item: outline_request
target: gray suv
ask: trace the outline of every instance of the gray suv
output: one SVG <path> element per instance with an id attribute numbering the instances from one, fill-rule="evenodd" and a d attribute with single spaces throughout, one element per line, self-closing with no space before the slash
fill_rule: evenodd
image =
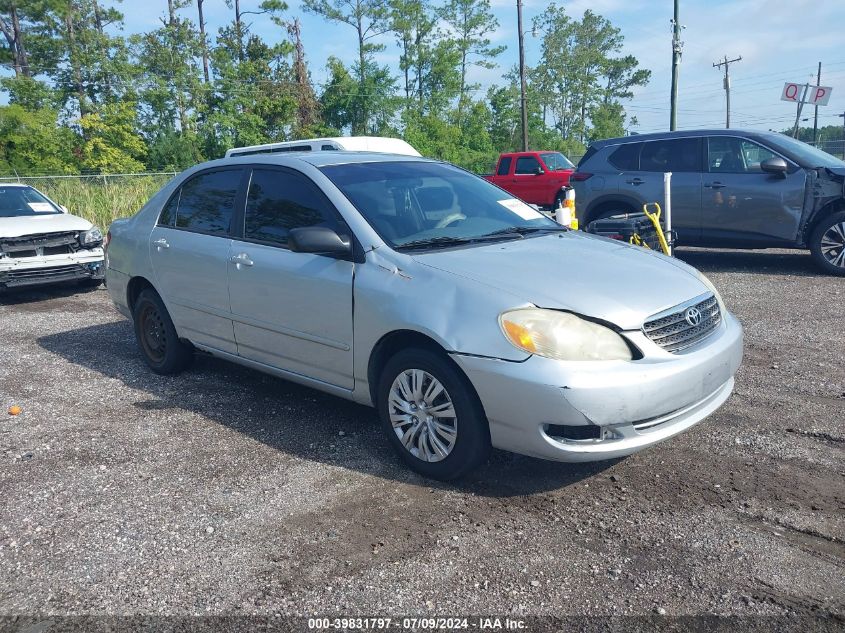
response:
<path id="1" fill-rule="evenodd" d="M 845 162 L 804 143 L 778 133 L 736 130 L 701 130 L 642 135 L 598 141 L 591 145 L 570 181 L 576 193 L 577 214 L 583 229 L 596 220 L 624 213 L 639 212 L 645 202 L 663 202 L 663 172 L 672 172 L 672 222 L 680 245 L 743 248 L 790 248 L 809 249 L 818 265 L 828 273 L 845 276 Z"/>

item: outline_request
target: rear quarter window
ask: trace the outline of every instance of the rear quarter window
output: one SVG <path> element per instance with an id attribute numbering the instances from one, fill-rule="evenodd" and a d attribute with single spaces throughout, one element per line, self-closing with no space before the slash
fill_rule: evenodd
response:
<path id="1" fill-rule="evenodd" d="M 499 165 L 496 173 L 501 176 L 503 175 L 507 175 L 510 173 L 510 169 L 512 162 L 512 157 L 508 156 L 500 159 Z"/>
<path id="2" fill-rule="evenodd" d="M 635 171 L 639 169 L 639 159 L 642 143 L 627 143 L 620 146 L 612 152 L 608 158 L 608 162 L 617 168 L 623 171 Z"/>

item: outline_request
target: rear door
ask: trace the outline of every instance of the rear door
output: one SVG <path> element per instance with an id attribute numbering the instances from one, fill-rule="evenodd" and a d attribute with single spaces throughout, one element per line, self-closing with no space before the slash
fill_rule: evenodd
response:
<path id="1" fill-rule="evenodd" d="M 162 297 L 179 333 L 193 342 L 236 354 L 227 283 L 229 249 L 231 241 L 229 232 L 244 170 L 240 168 L 224 168 L 202 172 L 192 177 L 179 188 L 165 206 L 150 236 L 150 257 L 155 276 L 155 287 Z"/>
<path id="2" fill-rule="evenodd" d="M 698 138 L 677 138 L 643 142 L 639 157 L 639 169 L 626 172 L 620 176 L 619 190 L 629 197 L 637 201 L 637 211 L 644 203 L 656 202 L 664 207 L 664 172 L 671 172 L 672 228 L 678 233 L 678 239 L 681 243 L 696 244 L 700 237 L 701 192 L 702 174 L 702 140 Z"/>
<path id="3" fill-rule="evenodd" d="M 712 136 L 707 139 L 707 170 L 703 184 L 702 238 L 706 243 L 715 245 L 726 244 L 771 246 L 796 241 L 805 196 L 806 176 L 805 171 L 787 160 L 790 169 L 785 176 L 765 173 L 760 168 L 760 162 L 779 155 L 751 139 L 731 136 Z"/>
<path id="4" fill-rule="evenodd" d="M 353 340 L 352 316 L 353 262 L 322 255 L 292 252 L 287 245 L 289 231 L 294 228 L 321 225 L 349 234 L 338 213 L 316 185 L 301 172 L 285 168 L 257 167 L 252 171 L 244 213 L 238 218 L 237 236 L 231 244 L 228 268 L 229 287 L 238 353 L 245 358 L 347 389 L 353 388 L 352 346 Z"/>

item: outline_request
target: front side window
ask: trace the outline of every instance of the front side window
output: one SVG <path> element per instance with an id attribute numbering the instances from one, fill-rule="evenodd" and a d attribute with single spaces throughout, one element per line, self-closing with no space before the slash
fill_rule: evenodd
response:
<path id="1" fill-rule="evenodd" d="M 640 156 L 640 170 L 655 172 L 701 172 L 701 146 L 699 137 L 646 142 L 644 142 Z"/>
<path id="2" fill-rule="evenodd" d="M 762 173 L 760 163 L 776 156 L 773 152 L 751 141 L 734 137 L 710 137 L 708 141 L 708 161 L 709 171 L 715 173 Z"/>
<path id="3" fill-rule="evenodd" d="M 37 191 L 29 187 L 6 187 L 0 186 L 0 217 L 12 217 L 57 214 L 61 213 L 60 209 Z"/>
<path id="4" fill-rule="evenodd" d="M 515 174 L 520 175 L 537 175 L 540 164 L 537 158 L 533 156 L 523 156 L 517 158 Z"/>
<path id="5" fill-rule="evenodd" d="M 343 164 L 323 167 L 321 171 L 332 181 L 390 246 L 396 248 L 423 243 L 451 244 L 460 241 L 483 240 L 504 235 L 504 239 L 516 239 L 531 232 L 563 230 L 560 226 L 523 202 L 514 198 L 483 179 L 450 165 L 421 161 L 391 161 Z"/>
<path id="6" fill-rule="evenodd" d="M 256 169 L 253 172 L 248 192 L 244 230 L 245 239 L 283 246 L 287 244 L 289 231 L 293 229 L 314 226 L 336 226 L 334 215 L 327 203 L 318 193 L 311 181 L 304 176 L 281 170 Z"/>
<path id="7" fill-rule="evenodd" d="M 229 231 L 242 171 L 243 170 L 222 170 L 201 174 L 192 178 L 182 185 L 176 215 L 175 227 L 215 235 L 227 235 Z"/>

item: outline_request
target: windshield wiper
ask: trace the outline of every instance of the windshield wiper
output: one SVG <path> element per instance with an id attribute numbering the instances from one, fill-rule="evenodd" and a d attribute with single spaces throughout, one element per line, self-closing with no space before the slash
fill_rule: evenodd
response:
<path id="1" fill-rule="evenodd" d="M 511 226 L 491 232 L 481 237 L 493 237 L 501 235 L 510 234 L 526 235 L 527 234 L 541 232 L 563 232 L 571 230 L 564 226 L 550 227 L 521 227 Z"/>
<path id="2" fill-rule="evenodd" d="M 396 248 L 400 249 L 426 247 L 449 246 L 466 244 L 475 241 L 470 238 L 460 238 L 444 236 L 436 237 L 414 240 L 396 246 Z"/>

